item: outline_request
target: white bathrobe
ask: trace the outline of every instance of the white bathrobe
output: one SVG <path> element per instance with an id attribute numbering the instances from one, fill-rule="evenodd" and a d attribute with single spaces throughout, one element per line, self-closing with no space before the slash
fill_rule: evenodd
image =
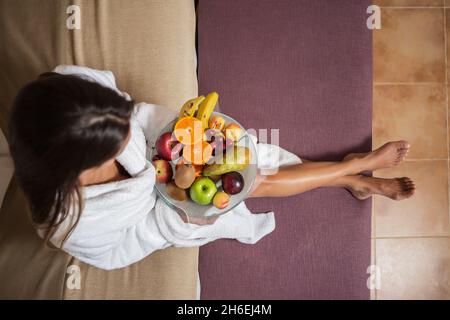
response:
<path id="1" fill-rule="evenodd" d="M 175 112 L 167 108 L 147 103 L 137 103 L 131 118 L 131 138 L 125 149 L 116 159 L 128 172 L 132 178 L 120 181 L 85 187 L 82 190 L 85 205 L 77 226 L 65 243 L 62 249 L 71 255 L 86 263 L 107 270 L 125 267 L 144 258 L 155 251 L 172 246 L 199 246 L 220 238 L 230 238 L 251 245 L 275 229 L 274 212 L 256 214 L 252 214 L 243 202 L 225 215 L 220 216 L 214 224 L 201 226 L 183 222 L 180 216 L 157 197 L 154 189 L 155 179 L 155 168 L 146 158 L 147 146 L 152 146 L 162 128 L 176 116 Z M 302 162 L 297 156 L 276 146 L 264 144 L 257 144 L 258 166 L 268 169 L 284 165 Z M 79 66 L 57 66 L 54 71 L 63 74 L 75 74 L 113 89 L 128 99 L 129 95 L 117 89 L 113 74 L 109 71 L 101 71 Z M 74 221 L 74 214 L 70 214 L 51 240 L 55 245 L 59 245 L 64 234 Z"/>

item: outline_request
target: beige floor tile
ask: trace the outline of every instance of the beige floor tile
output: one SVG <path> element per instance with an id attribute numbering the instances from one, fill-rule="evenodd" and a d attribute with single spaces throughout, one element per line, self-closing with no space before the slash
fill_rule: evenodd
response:
<path id="1" fill-rule="evenodd" d="M 371 265 L 374 266 L 376 265 L 376 241 L 377 240 L 373 239 L 371 241 Z M 372 300 L 376 300 L 376 289 L 374 288 L 373 287 L 370 291 L 370 299 Z"/>
<path id="2" fill-rule="evenodd" d="M 446 48 L 447 68 L 447 84 L 450 85 L 450 5 L 450 0 L 446 0 L 448 1 L 448 5 L 445 6 L 449 7 L 448 9 L 445 9 L 445 13 L 446 22 L 445 27 L 446 25 L 446 44 L 447 48 Z M 449 93 L 450 95 L 450 90 Z"/>
<path id="3" fill-rule="evenodd" d="M 375 85 L 373 99 L 373 146 L 378 147 L 390 140 L 407 139 L 411 144 L 411 149 L 409 155 L 409 159 L 447 159 L 448 155 L 447 146 L 447 106 L 445 89 L 445 85 L 435 84 L 416 84 L 412 85 Z"/>
<path id="4" fill-rule="evenodd" d="M 445 55 L 444 32 L 444 9 L 396 9 L 382 8 L 382 29 L 374 31 L 374 82 L 445 82 Z"/>
<path id="5" fill-rule="evenodd" d="M 440 160 L 438 161 L 408 161 L 395 168 L 376 171 L 374 175 L 380 177 L 399 177 L 408 176 L 415 182 L 416 188 L 415 194 L 409 199 L 399 201 L 395 201 L 379 196 L 375 196 L 374 201 L 374 209 L 376 229 L 376 237 L 408 237 L 431 236 L 450 236 L 450 231 L 448 189 L 448 160 Z"/>
<path id="6" fill-rule="evenodd" d="M 10 154 L 9 153 L 9 151 L 7 143 L 2 131 L 1 129 L 0 131 L 0 155 Z"/>
<path id="7" fill-rule="evenodd" d="M 406 238 L 402 239 L 376 239 L 376 253 L 377 265 L 380 269 L 381 275 L 381 286 L 377 292 L 377 299 L 450 299 L 450 238 Z"/>
<path id="8" fill-rule="evenodd" d="M 420 6 L 429 7 L 442 7 L 444 4 L 444 0 L 373 0 L 372 3 L 381 6 L 386 7 L 390 6 L 399 7 L 406 7 L 417 6 L 422 7 Z"/>
<path id="9" fill-rule="evenodd" d="M 374 210 L 374 201 L 372 201 L 372 205 L 371 212 L 372 210 L 371 221 L 371 239 L 376 238 L 376 224 Z"/>
<path id="10" fill-rule="evenodd" d="M 13 166 L 12 161 L 10 157 L 9 157 L 4 156 L 0 157 L 0 206 L 1 206 L 6 190 L 12 176 L 13 172 Z"/>

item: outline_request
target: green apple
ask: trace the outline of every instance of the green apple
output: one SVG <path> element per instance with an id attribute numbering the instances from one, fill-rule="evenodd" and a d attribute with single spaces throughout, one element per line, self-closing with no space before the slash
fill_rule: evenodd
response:
<path id="1" fill-rule="evenodd" d="M 213 198 L 217 191 L 217 188 L 215 184 L 211 179 L 204 177 L 197 179 L 190 188 L 190 196 L 193 201 L 200 205 L 206 205 L 210 204 Z"/>

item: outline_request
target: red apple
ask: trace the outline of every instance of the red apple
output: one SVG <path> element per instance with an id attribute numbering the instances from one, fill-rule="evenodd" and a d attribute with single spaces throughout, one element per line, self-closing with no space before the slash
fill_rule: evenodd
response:
<path id="1" fill-rule="evenodd" d="M 174 161 L 178 159 L 182 156 L 183 144 L 179 143 L 178 143 L 174 146 L 173 147 L 171 153 L 171 160 Z"/>
<path id="2" fill-rule="evenodd" d="M 173 171 L 171 165 L 168 161 L 162 159 L 160 160 L 156 160 L 151 163 L 155 166 L 156 176 L 156 182 L 161 183 L 165 183 L 169 182 L 172 178 L 173 174 Z"/>
<path id="3" fill-rule="evenodd" d="M 163 159 L 168 161 L 172 160 L 172 149 L 178 144 L 177 140 L 173 137 L 171 132 L 167 132 L 158 137 L 158 138 L 155 145 L 158 155 Z"/>

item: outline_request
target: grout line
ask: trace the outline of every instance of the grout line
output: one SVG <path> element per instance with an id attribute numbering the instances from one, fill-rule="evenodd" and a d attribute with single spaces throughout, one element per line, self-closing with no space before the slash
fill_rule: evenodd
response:
<path id="1" fill-rule="evenodd" d="M 412 162 L 429 161 L 448 161 L 448 158 L 431 158 L 429 159 L 426 158 L 422 159 L 406 159 L 403 161 L 408 162 Z"/>
<path id="2" fill-rule="evenodd" d="M 375 200 L 372 196 L 371 203 L 371 238 L 370 240 L 371 246 L 371 258 L 373 253 L 373 262 L 371 261 L 375 266 L 377 269 L 377 256 L 376 243 L 377 241 L 373 238 L 372 237 L 376 237 L 377 233 L 376 232 L 376 218 L 375 205 Z M 374 300 L 378 300 L 378 290 L 376 287 L 372 289 L 373 291 L 373 298 L 371 294 L 370 298 Z M 373 128 L 373 109 L 372 112 L 372 118 L 371 122 L 372 130 L 372 143 L 371 150 L 373 150 L 373 139 L 374 135 Z M 374 33 L 372 30 L 372 53 L 374 53 L 375 49 L 375 44 L 373 35 Z M 372 93 L 375 88 L 376 84 L 374 80 L 374 76 L 372 76 Z M 372 98 L 372 105 L 373 103 L 373 96 Z M 372 63 L 372 69 L 373 67 L 373 61 Z"/>
<path id="3" fill-rule="evenodd" d="M 371 248 L 371 257 L 373 253 L 373 262 L 371 261 L 375 266 L 378 269 L 377 260 L 376 239 L 372 238 L 372 237 L 376 237 L 377 233 L 376 232 L 376 219 L 375 204 L 375 200 L 372 196 L 371 203 L 371 226 L 371 240 L 370 238 Z M 372 289 L 373 291 L 373 297 L 371 294 L 370 298 L 374 300 L 378 300 L 378 290 L 376 287 Z M 373 139 L 374 135 L 373 128 L 373 110 L 372 113 L 372 118 L 371 122 L 372 130 L 372 143 L 371 150 L 373 150 Z M 374 33 L 372 30 L 372 53 L 374 53 L 375 48 L 375 44 L 373 34 Z M 372 93 L 375 88 L 376 84 L 374 80 L 374 76 L 372 76 Z M 373 96 L 372 98 L 372 105 L 373 103 Z M 372 63 L 372 69 L 373 67 L 373 61 Z"/>
<path id="4" fill-rule="evenodd" d="M 447 138 L 447 160 L 450 153 L 450 139 L 449 132 L 450 128 L 449 127 L 449 107 L 448 76 L 449 78 L 448 69 L 448 54 L 447 49 L 448 45 L 447 32 L 447 9 L 444 8 L 444 35 L 445 65 L 446 71 L 445 69 L 446 79 L 446 89 L 445 87 L 446 95 L 446 110 Z M 450 208 L 450 162 L 448 159 L 447 164 L 447 176 L 448 202 Z M 449 220 L 450 218 L 450 209 L 449 211 Z"/>
<path id="5" fill-rule="evenodd" d="M 376 223 L 375 206 L 375 200 L 372 196 L 372 218 L 371 222 L 372 224 L 372 235 L 375 239 L 376 237 Z"/>
<path id="6" fill-rule="evenodd" d="M 444 40 L 445 60 L 445 68 L 446 68 L 445 72 L 446 78 L 445 77 L 446 93 L 446 100 L 447 106 L 446 110 L 447 110 L 446 116 L 447 116 L 446 122 L 447 126 L 447 158 L 448 160 L 449 152 L 449 136 L 448 131 L 449 133 L 448 114 L 448 105 L 449 101 L 448 86 L 448 66 L 447 39 L 447 32 L 446 11 L 448 11 L 444 9 Z"/>
<path id="7" fill-rule="evenodd" d="M 375 239 L 370 241 L 372 242 L 374 246 L 373 251 L 374 249 L 374 264 L 377 268 L 378 267 L 377 262 L 377 251 L 376 249 L 377 245 L 376 247 L 377 240 Z M 376 287 L 374 290 L 374 300 L 378 300 L 378 290 Z"/>
<path id="8" fill-rule="evenodd" d="M 433 239 L 437 238 L 442 239 L 449 239 L 450 237 L 449 235 L 446 235 L 442 236 L 388 236 L 372 238 L 372 240 L 395 240 L 400 239 L 404 240 L 411 239 Z"/>
<path id="9" fill-rule="evenodd" d="M 388 85 L 444 85 L 447 83 L 445 82 L 374 82 L 373 84 L 377 86 Z"/>
<path id="10" fill-rule="evenodd" d="M 387 6 L 380 6 L 381 9 L 442 9 L 447 8 L 444 6 L 428 6 L 430 7 L 424 6 Z"/>

